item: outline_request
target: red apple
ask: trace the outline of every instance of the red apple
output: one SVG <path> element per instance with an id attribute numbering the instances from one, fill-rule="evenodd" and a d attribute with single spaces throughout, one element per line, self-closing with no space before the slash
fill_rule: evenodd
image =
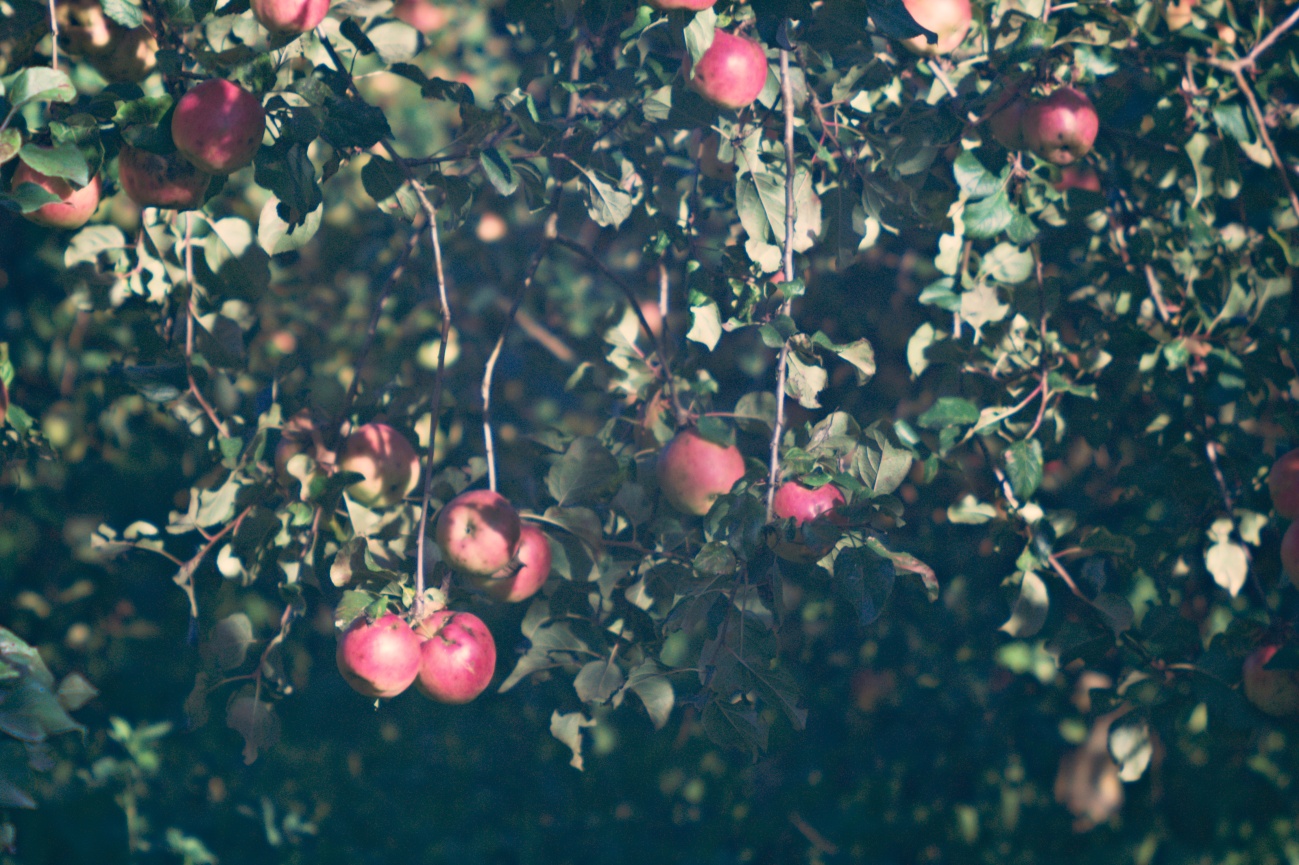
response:
<path id="1" fill-rule="evenodd" d="M 719 496 L 728 493 L 745 472 L 744 460 L 737 447 L 718 445 L 706 439 L 694 429 L 687 429 L 677 434 L 660 453 L 657 463 L 657 477 L 660 490 L 672 505 L 683 512 L 699 516 L 705 515 Z"/>
<path id="2" fill-rule="evenodd" d="M 120 184 L 127 196 L 141 206 L 152 206 L 182 210 L 194 209 L 200 206 L 211 179 L 210 175 L 201 171 L 177 153 L 160 155 L 124 144 L 119 155 L 118 171 Z"/>
<path id="3" fill-rule="evenodd" d="M 714 131 L 706 134 L 694 133 L 691 149 L 701 176 L 725 182 L 734 182 L 736 175 L 736 167 L 734 161 L 723 161 L 719 155 L 721 142 L 720 135 Z"/>
<path id="4" fill-rule="evenodd" d="M 1290 581 L 1295 587 L 1299 589 L 1299 521 L 1292 521 L 1283 535 L 1280 544 L 1280 557 L 1283 569 Z"/>
<path id="5" fill-rule="evenodd" d="M 449 21 L 449 14 L 445 7 L 436 4 L 427 0 L 396 0 L 393 7 L 393 16 L 419 31 L 426 34 L 442 29 Z"/>
<path id="6" fill-rule="evenodd" d="M 1024 148 L 1024 139 L 1022 129 L 1022 120 L 1026 105 L 1022 100 L 1016 99 L 988 119 L 988 129 L 993 138 L 1009 150 L 1018 150 Z"/>
<path id="7" fill-rule="evenodd" d="M 357 502 L 368 507 L 389 507 L 400 502 L 417 487 L 420 475 L 420 459 L 414 448 L 407 439 L 390 426 L 380 423 L 370 423 L 359 427 L 348 437 L 341 450 L 337 465 L 338 470 L 361 473 L 365 478 L 347 487 L 347 493 Z"/>
<path id="8" fill-rule="evenodd" d="M 500 571 L 511 563 L 519 546 L 522 527 L 517 512 L 505 497 L 489 490 L 472 490 L 455 497 L 443 507 L 438 516 L 435 534 L 444 559 L 452 568 L 472 575 L 489 576 Z"/>
<path id="9" fill-rule="evenodd" d="M 690 84 L 701 96 L 720 107 L 738 110 L 752 104 L 764 87 L 769 73 L 764 47 L 757 42 L 717 29 L 712 43 L 691 71 Z"/>
<path id="10" fill-rule="evenodd" d="M 1026 108 L 1022 118 L 1023 139 L 1028 148 L 1043 158 L 1058 165 L 1069 165 L 1090 152 L 1098 132 L 1098 115 L 1089 98 L 1082 92 L 1067 86 L 1053 91 L 1049 96 Z"/>
<path id="11" fill-rule="evenodd" d="M 307 32 L 314 29 L 325 17 L 330 7 L 330 0 L 251 0 L 251 7 L 255 18 L 270 32 L 287 34 Z"/>
<path id="12" fill-rule="evenodd" d="M 1299 447 L 1286 453 L 1276 460 L 1268 473 L 1268 486 L 1273 506 L 1278 515 L 1284 519 L 1293 520 L 1299 517 Z"/>
<path id="13" fill-rule="evenodd" d="M 800 526 L 807 522 L 820 518 L 846 502 L 845 495 L 833 484 L 826 484 L 818 488 L 813 488 L 794 481 L 783 483 L 773 498 L 774 514 L 781 519 L 791 518 Z"/>
<path id="14" fill-rule="evenodd" d="M 551 572 L 552 554 L 549 542 L 544 532 L 532 524 L 524 523 L 521 529 L 520 538 L 514 562 L 492 576 L 475 578 L 475 584 L 497 600 L 512 603 L 524 600 L 535 594 L 545 583 Z"/>
<path id="15" fill-rule="evenodd" d="M 903 0 L 903 4 L 917 23 L 937 34 L 937 42 L 930 45 L 923 34 L 903 41 L 903 45 L 913 53 L 932 57 L 951 53 L 963 42 L 971 27 L 972 13 L 970 0 Z"/>
<path id="16" fill-rule="evenodd" d="M 1261 646 L 1247 657 L 1243 666 L 1243 691 L 1247 699 L 1263 712 L 1278 717 L 1299 714 L 1299 672 L 1288 670 L 1268 670 L 1263 667 L 1278 652 L 1279 646 Z"/>
<path id="17" fill-rule="evenodd" d="M 677 10 L 700 11 L 710 8 L 715 4 L 716 0 L 646 0 L 647 4 L 652 7 L 664 11 Z"/>
<path id="18" fill-rule="evenodd" d="M 402 617 L 389 613 L 370 623 L 363 616 L 354 621 L 338 640 L 336 662 L 340 672 L 351 687 L 367 697 L 390 698 L 402 692 L 414 682 L 421 668 L 421 640 Z"/>
<path id="19" fill-rule="evenodd" d="M 1059 180 L 1051 185 L 1058 191 L 1066 191 L 1070 189 L 1078 189 L 1098 193 L 1102 191 L 1099 175 L 1092 169 L 1088 167 L 1066 166 L 1061 171 Z"/>
<path id="20" fill-rule="evenodd" d="M 461 704 L 471 701 L 484 691 L 493 677 L 496 659 L 496 647 L 490 631 L 478 617 L 470 613 L 443 610 L 433 614 L 418 624 L 416 631 L 423 638 L 416 687 L 425 696 L 442 703 Z"/>
<path id="21" fill-rule="evenodd" d="M 102 186 L 98 175 L 94 176 L 86 186 L 76 189 L 64 178 L 50 177 L 39 172 L 20 161 L 13 174 L 11 188 L 16 191 L 23 183 L 31 183 L 59 197 L 61 201 L 48 203 L 33 211 L 22 215 L 30 221 L 44 226 L 70 229 L 79 228 L 87 223 L 99 204 Z"/>
<path id="22" fill-rule="evenodd" d="M 235 83 L 220 79 L 209 79 L 194 86 L 176 104 L 171 127 L 177 149 L 198 168 L 210 174 L 228 174 L 250 164 L 262 140 L 265 127 L 265 114 L 259 99 Z"/>

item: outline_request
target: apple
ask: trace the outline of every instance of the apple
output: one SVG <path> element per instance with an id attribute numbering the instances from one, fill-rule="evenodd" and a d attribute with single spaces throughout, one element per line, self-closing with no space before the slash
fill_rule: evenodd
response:
<path id="1" fill-rule="evenodd" d="M 666 499 L 677 509 L 689 514 L 700 516 L 706 514 L 719 496 L 730 492 L 735 483 L 745 474 L 744 460 L 738 447 L 718 445 L 706 439 L 694 429 L 687 429 L 677 434 L 659 454 L 656 470 L 659 487 Z"/>
<path id="2" fill-rule="evenodd" d="M 459 494 L 444 506 L 438 516 L 435 535 L 444 560 L 455 569 L 472 575 L 489 576 L 500 571 L 512 562 L 519 545 L 522 527 L 518 514 L 508 500 L 491 490 L 472 490 Z"/>
<path id="3" fill-rule="evenodd" d="M 773 498 L 773 513 L 779 520 L 792 519 L 796 528 L 791 532 L 772 531 L 768 536 L 769 545 L 778 556 L 791 561 L 809 563 L 818 561 L 828 553 L 840 536 L 836 527 L 845 522 L 834 510 L 839 506 L 845 504 L 846 500 L 841 490 L 833 484 L 826 484 L 818 488 L 813 488 L 794 481 L 788 481 L 781 485 Z M 805 530 L 806 524 L 813 524 Z"/>
<path id="4" fill-rule="evenodd" d="M 330 9 L 330 0 L 251 0 L 251 9 L 258 21 L 270 32 L 287 34 L 304 33 L 314 29 L 324 18 Z"/>
<path id="5" fill-rule="evenodd" d="M 903 4 L 917 23 L 937 34 L 937 42 L 929 45 L 924 34 L 904 40 L 903 45 L 913 53 L 930 57 L 945 55 L 959 47 L 970 30 L 972 19 L 972 12 L 969 0 L 903 0 Z"/>
<path id="6" fill-rule="evenodd" d="M 699 11 L 711 8 L 717 0 L 646 0 L 647 4 L 656 9 L 664 11 L 678 10 Z"/>
<path id="7" fill-rule="evenodd" d="M 346 488 L 352 499 L 367 507 L 389 507 L 400 502 L 417 487 L 420 475 L 420 459 L 415 449 L 406 438 L 390 426 L 380 423 L 370 423 L 359 427 L 347 438 L 341 450 L 337 464 L 338 470 L 361 473 L 364 478 Z"/>
<path id="8" fill-rule="evenodd" d="M 162 155 L 152 153 L 125 143 L 119 154 L 118 167 L 119 181 L 125 194 L 142 207 L 152 206 L 182 210 L 200 207 L 212 176 L 201 171 L 177 153 Z"/>
<path id="9" fill-rule="evenodd" d="M 396 0 L 393 7 L 393 16 L 422 33 L 426 34 L 442 29 L 448 23 L 450 16 L 445 7 L 436 4 L 427 0 Z"/>
<path id="10" fill-rule="evenodd" d="M 690 85 L 703 97 L 719 107 L 738 110 L 752 104 L 765 86 L 768 74 L 767 58 L 763 46 L 757 42 L 717 29 L 712 43 L 690 73 Z"/>
<path id="11" fill-rule="evenodd" d="M 692 152 L 701 175 L 711 179 L 726 182 L 734 182 L 736 175 L 736 167 L 734 161 L 723 161 L 719 155 L 721 140 L 720 135 L 714 131 L 704 135 L 695 132 L 692 143 Z"/>
<path id="12" fill-rule="evenodd" d="M 288 463 L 295 456 L 301 453 L 308 453 L 317 464 L 317 473 L 332 474 L 337 455 L 325 448 L 323 438 L 317 427 L 309 409 L 303 409 L 288 420 L 282 429 L 280 441 L 277 445 L 274 456 L 277 478 L 283 487 L 291 490 L 298 480 L 288 472 Z"/>
<path id="13" fill-rule="evenodd" d="M 1277 459 L 1272 466 L 1268 475 L 1268 487 L 1273 506 L 1278 515 L 1284 519 L 1293 520 L 1299 517 L 1299 448 L 1288 452 Z"/>
<path id="14" fill-rule="evenodd" d="M 1101 181 L 1098 174 L 1092 169 L 1088 167 L 1079 167 L 1070 165 L 1063 168 L 1060 173 L 1060 179 L 1051 185 L 1058 191 L 1066 191 L 1070 189 L 1078 189 L 1098 193 L 1102 191 Z"/>
<path id="15" fill-rule="evenodd" d="M 1043 158 L 1057 165 L 1070 165 L 1090 151 L 1098 132 L 1098 115 L 1089 98 L 1084 93 L 1067 86 L 1053 91 L 1049 96 L 1027 107 L 1022 115 L 1022 129 L 1024 141 L 1028 148 Z"/>
<path id="16" fill-rule="evenodd" d="M 1291 670 L 1269 670 L 1264 668 L 1278 650 L 1279 646 L 1261 646 L 1248 656 L 1243 665 L 1243 691 L 1247 699 L 1264 713 L 1277 717 L 1299 714 L 1299 672 Z"/>
<path id="17" fill-rule="evenodd" d="M 478 617 L 470 613 L 444 610 L 434 613 L 419 623 L 415 631 L 423 639 L 420 649 L 416 687 L 424 695 L 436 701 L 449 704 L 462 704 L 471 701 L 485 690 L 494 675 L 496 658 L 496 647 L 490 631 Z"/>
<path id="18" fill-rule="evenodd" d="M 1299 589 L 1299 521 L 1292 521 L 1283 535 L 1280 544 L 1280 557 L 1283 569 L 1290 581 L 1295 587 Z"/>
<path id="19" fill-rule="evenodd" d="M 988 119 L 989 132 L 998 143 L 1010 150 L 1018 150 L 1024 148 L 1024 140 L 1022 128 L 1022 120 L 1026 106 L 1023 100 L 1016 99 Z"/>
<path id="20" fill-rule="evenodd" d="M 16 191 L 23 183 L 31 183 L 59 197 L 60 201 L 48 203 L 22 216 L 30 221 L 43 226 L 70 229 L 79 228 L 87 223 L 99 204 L 102 188 L 100 177 L 96 174 L 86 186 L 76 189 L 65 179 L 44 175 L 20 161 L 13 174 L 11 188 Z"/>
<path id="21" fill-rule="evenodd" d="M 519 542 L 514 561 L 503 569 L 488 577 L 475 577 L 475 584 L 485 592 L 498 600 L 509 603 L 522 601 L 534 595 L 545 583 L 551 572 L 552 554 L 549 542 L 544 532 L 532 524 L 524 523 L 521 529 Z"/>
<path id="22" fill-rule="evenodd" d="M 262 140 L 265 128 L 265 114 L 259 99 L 235 83 L 221 79 L 208 79 L 191 88 L 176 104 L 171 125 L 172 135 L 178 150 L 198 168 L 210 174 L 228 174 L 250 164 Z"/>
<path id="23" fill-rule="evenodd" d="M 110 81 L 141 82 L 156 69 L 159 46 L 154 34 L 145 26 L 128 29 L 112 24 L 112 44 L 107 51 L 92 56 L 89 61 L 103 77 Z"/>
<path id="24" fill-rule="evenodd" d="M 364 616 L 354 621 L 339 638 L 336 651 L 336 662 L 340 672 L 351 687 L 367 697 L 390 698 L 399 694 L 413 683 L 421 669 L 421 641 L 406 621 L 398 615 L 389 613 L 370 623 Z"/>
<path id="25" fill-rule="evenodd" d="M 826 484 L 816 489 L 794 481 L 787 481 L 779 487 L 773 499 L 774 514 L 781 519 L 793 519 L 796 525 L 801 525 L 825 516 L 829 519 L 833 519 L 832 510 L 846 503 L 845 495 L 833 484 Z"/>
<path id="26" fill-rule="evenodd" d="M 98 0 L 68 0 L 56 3 L 55 16 L 66 51 L 74 55 L 91 55 L 106 51 L 111 47 L 113 40 L 112 25 Z"/>

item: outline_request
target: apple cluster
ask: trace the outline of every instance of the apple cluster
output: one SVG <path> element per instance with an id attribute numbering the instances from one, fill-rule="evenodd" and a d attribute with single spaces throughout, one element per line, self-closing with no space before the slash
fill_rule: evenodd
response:
<path id="1" fill-rule="evenodd" d="M 1017 98 L 989 119 L 988 123 L 991 134 L 1001 144 L 1011 150 L 1028 149 L 1047 161 L 1060 166 L 1072 165 L 1091 151 L 1099 130 L 1099 118 L 1094 106 L 1086 94 L 1072 87 L 1065 86 L 1054 90 L 1049 96 L 1030 102 Z"/>

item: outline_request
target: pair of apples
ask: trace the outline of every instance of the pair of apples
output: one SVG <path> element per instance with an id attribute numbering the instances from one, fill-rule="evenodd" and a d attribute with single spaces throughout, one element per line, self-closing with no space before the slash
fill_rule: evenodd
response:
<path id="1" fill-rule="evenodd" d="M 494 639 L 486 625 L 473 613 L 441 610 L 421 620 L 413 627 L 399 615 L 388 613 L 372 621 L 363 616 L 354 621 L 340 637 L 336 649 L 336 664 L 343 677 L 353 689 L 367 697 L 389 699 L 398 695 L 414 684 L 421 693 L 435 701 L 450 704 L 462 704 L 473 700 L 485 690 L 494 675 L 496 656 Z"/>

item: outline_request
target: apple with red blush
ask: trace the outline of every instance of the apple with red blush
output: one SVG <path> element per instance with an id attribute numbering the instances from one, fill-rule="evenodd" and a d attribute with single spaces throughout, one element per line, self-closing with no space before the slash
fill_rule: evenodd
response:
<path id="1" fill-rule="evenodd" d="M 200 170 L 210 174 L 228 174 L 250 164 L 262 141 L 265 128 L 265 114 L 260 99 L 233 82 L 222 79 L 209 79 L 194 86 L 176 103 L 171 124 L 172 136 L 178 151 Z"/>
<path id="2" fill-rule="evenodd" d="M 691 68 L 690 58 L 686 58 L 690 86 L 704 98 L 718 107 L 737 110 L 747 107 L 755 101 L 765 86 L 768 74 L 768 64 L 765 49 L 758 42 L 717 29 L 711 44 Z"/>
<path id="3" fill-rule="evenodd" d="M 79 228 L 87 223 L 97 208 L 100 200 L 102 188 L 100 177 L 96 174 L 86 185 L 76 188 L 67 179 L 48 176 L 32 168 L 24 162 L 20 161 L 12 177 L 11 188 L 15 193 L 23 184 L 30 183 L 58 197 L 58 201 L 47 203 L 34 210 L 22 215 L 28 220 L 41 226 L 71 229 Z"/>
<path id="4" fill-rule="evenodd" d="M 336 650 L 336 664 L 343 677 L 353 689 L 369 698 L 391 698 L 399 694 L 413 683 L 420 671 L 421 657 L 421 640 L 403 617 L 389 613 L 371 621 L 364 616 L 355 619 L 339 638 Z"/>
<path id="5" fill-rule="evenodd" d="M 514 559 L 520 543 L 522 525 L 516 510 L 504 497 L 491 490 L 472 490 L 460 494 L 447 503 L 439 512 L 435 529 L 435 536 L 444 561 L 452 568 L 470 575 L 489 577 L 509 566 Z"/>
<path id="6" fill-rule="evenodd" d="M 733 445 L 721 445 L 707 439 L 695 429 L 686 429 L 677 434 L 659 454 L 656 470 L 659 489 L 670 504 L 684 513 L 699 516 L 706 515 L 718 497 L 730 492 L 733 487 L 745 474 L 744 460 L 738 448 Z"/>
<path id="7" fill-rule="evenodd" d="M 533 596 L 543 586 L 550 574 L 552 565 L 552 554 L 550 544 L 544 532 L 531 523 L 523 523 L 521 530 L 519 542 L 514 561 L 501 570 L 490 576 L 478 576 L 473 578 L 475 585 L 497 600 L 509 603 L 519 602 Z"/>
<path id="8" fill-rule="evenodd" d="M 482 620 L 472 613 L 442 610 L 429 615 L 416 626 L 415 632 L 421 640 L 416 687 L 424 695 L 438 702 L 449 704 L 463 704 L 471 701 L 481 694 L 490 683 L 495 671 L 496 649 L 492 634 Z"/>
<path id="9" fill-rule="evenodd" d="M 385 508 L 398 504 L 414 491 L 420 478 L 420 457 L 408 439 L 389 425 L 375 422 L 362 425 L 349 435 L 340 451 L 336 467 L 342 471 L 360 473 L 363 478 L 347 487 L 347 494 L 358 503 L 370 508 Z"/>
<path id="10" fill-rule="evenodd" d="M 180 210 L 188 210 L 200 207 L 211 180 L 211 175 L 200 170 L 178 153 L 158 154 L 124 143 L 118 157 L 118 174 L 121 187 L 128 197 L 142 207 L 152 206 Z"/>

